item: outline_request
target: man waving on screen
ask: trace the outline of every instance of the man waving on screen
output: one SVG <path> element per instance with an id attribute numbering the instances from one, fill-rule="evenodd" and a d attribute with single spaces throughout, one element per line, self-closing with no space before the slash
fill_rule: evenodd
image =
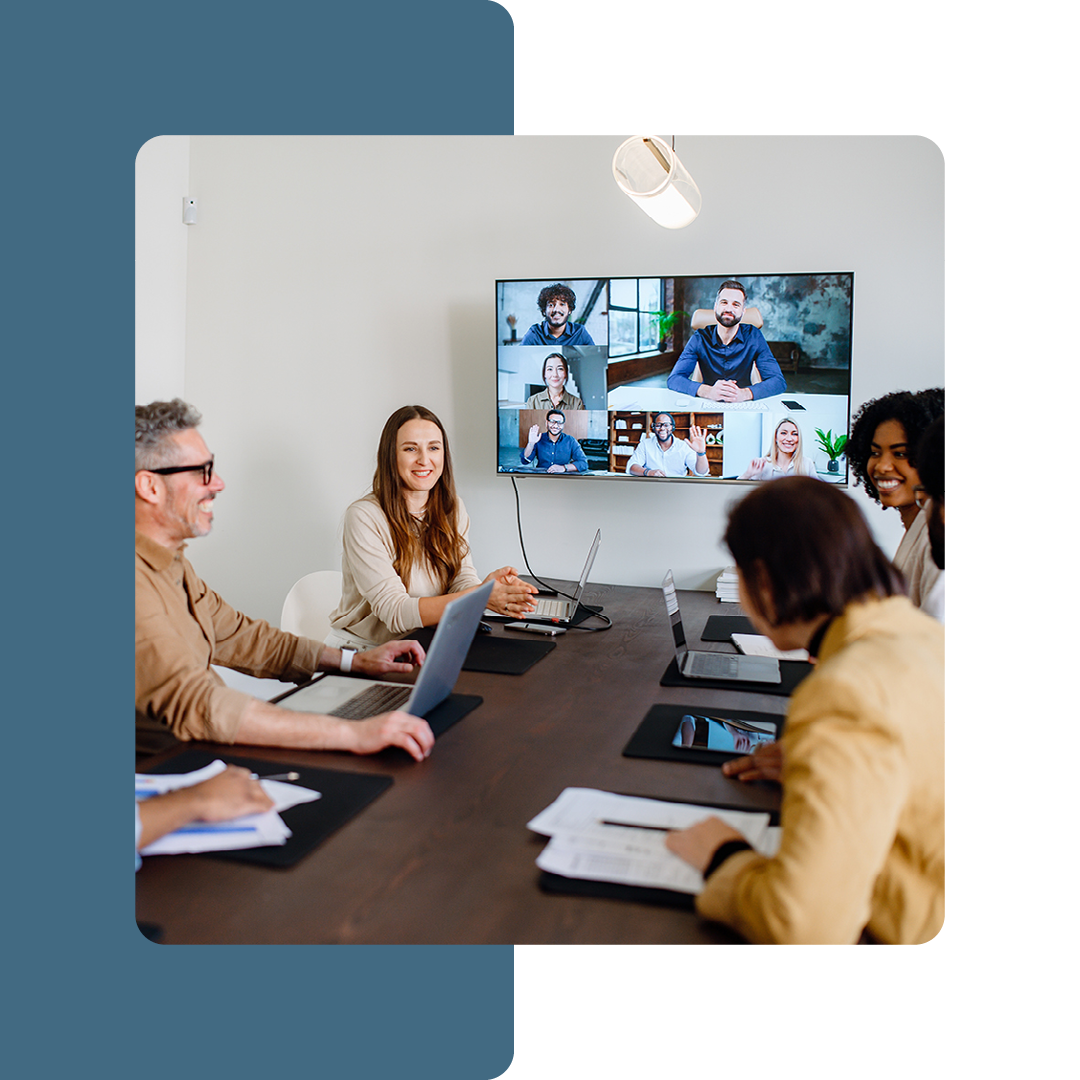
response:
<path id="1" fill-rule="evenodd" d="M 690 440 L 674 437 L 674 423 L 671 414 L 659 411 L 652 419 L 652 435 L 643 437 L 635 448 L 630 458 L 627 471 L 633 475 L 657 477 L 696 475 L 703 476 L 710 474 L 706 451 L 706 434 L 704 429 L 692 425 L 689 430 Z"/>

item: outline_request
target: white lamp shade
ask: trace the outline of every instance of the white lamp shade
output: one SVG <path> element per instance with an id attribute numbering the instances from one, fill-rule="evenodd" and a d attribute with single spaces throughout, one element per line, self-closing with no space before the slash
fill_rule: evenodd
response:
<path id="1" fill-rule="evenodd" d="M 652 218 L 665 228 L 682 228 L 694 220 L 700 211 L 701 197 L 698 187 L 670 146 L 656 137 L 635 136 L 622 143 L 616 151 L 612 163 L 613 174 L 618 186 Z"/>

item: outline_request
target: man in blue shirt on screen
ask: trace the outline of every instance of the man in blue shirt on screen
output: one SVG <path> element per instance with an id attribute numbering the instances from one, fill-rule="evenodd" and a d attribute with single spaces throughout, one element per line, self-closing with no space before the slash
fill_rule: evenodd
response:
<path id="1" fill-rule="evenodd" d="M 542 289 L 538 297 L 538 307 L 544 318 L 530 327 L 522 341 L 523 345 L 593 346 L 594 342 L 583 323 L 575 324 L 568 320 L 576 305 L 576 295 L 567 285 L 553 284 Z"/>
<path id="2" fill-rule="evenodd" d="M 548 411 L 546 418 L 547 431 L 542 434 L 538 425 L 531 425 L 526 445 L 521 452 L 520 459 L 523 465 L 533 464 L 534 458 L 537 467 L 550 473 L 586 472 L 588 468 L 587 460 L 579 443 L 572 437 L 563 433 L 565 415 L 561 410 L 553 409 Z"/>
<path id="3" fill-rule="evenodd" d="M 746 298 L 745 288 L 738 281 L 729 280 L 722 283 L 715 301 L 716 325 L 696 331 L 689 340 L 667 381 L 668 388 L 689 395 L 721 402 L 736 402 L 762 399 L 786 392 L 786 381 L 760 330 L 742 322 Z M 761 378 L 760 382 L 752 384 L 751 377 L 755 363 Z M 692 378 L 696 365 L 700 368 L 700 382 Z"/>

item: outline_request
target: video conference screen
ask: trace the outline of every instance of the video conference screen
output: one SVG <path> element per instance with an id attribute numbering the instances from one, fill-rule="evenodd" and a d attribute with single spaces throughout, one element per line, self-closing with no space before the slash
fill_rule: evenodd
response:
<path id="1" fill-rule="evenodd" d="M 809 475 L 831 483 L 847 483 L 847 461 L 838 442 L 847 434 L 849 421 L 854 273 L 837 273 L 496 281 L 498 471 L 520 474 L 695 482 L 762 481 L 785 475 Z"/>

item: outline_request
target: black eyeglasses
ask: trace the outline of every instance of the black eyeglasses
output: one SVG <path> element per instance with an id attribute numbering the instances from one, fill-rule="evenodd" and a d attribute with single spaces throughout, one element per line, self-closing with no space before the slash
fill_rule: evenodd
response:
<path id="1" fill-rule="evenodd" d="M 196 465 L 178 466 L 145 470 L 158 475 L 171 475 L 186 472 L 201 472 L 203 485 L 209 485 L 213 476 L 214 458 L 212 457 L 208 462 Z"/>

